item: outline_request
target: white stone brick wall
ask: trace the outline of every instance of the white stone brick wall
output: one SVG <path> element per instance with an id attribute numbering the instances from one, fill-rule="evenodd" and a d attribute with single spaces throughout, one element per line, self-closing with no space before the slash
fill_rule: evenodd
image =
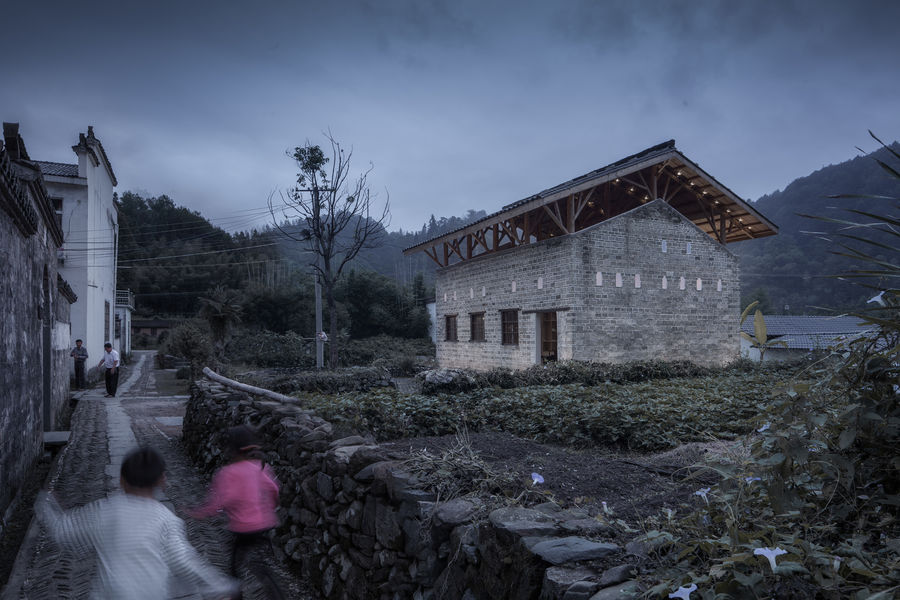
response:
<path id="1" fill-rule="evenodd" d="M 501 366 L 519 369 L 539 362 L 536 341 L 538 311 L 557 310 L 558 358 L 611 362 L 688 359 L 701 364 L 721 364 L 738 358 L 739 277 L 737 257 L 662 201 L 655 201 L 580 232 L 478 258 L 439 270 L 436 279 L 437 315 L 437 359 L 442 366 L 484 369 Z M 519 309 L 519 345 L 501 345 L 500 310 Z M 485 312 L 485 342 L 470 342 L 469 313 Z M 444 315 L 457 314 L 458 342 L 445 342 Z"/>

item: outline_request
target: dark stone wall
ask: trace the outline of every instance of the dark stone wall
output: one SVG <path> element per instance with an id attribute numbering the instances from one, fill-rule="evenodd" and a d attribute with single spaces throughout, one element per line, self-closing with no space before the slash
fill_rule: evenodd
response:
<path id="1" fill-rule="evenodd" d="M 281 482 L 281 526 L 275 534 L 274 545 L 300 567 L 322 597 L 331 600 L 493 600 L 499 598 L 519 600 L 586 600 L 602 589 L 611 598 L 629 597 L 639 586 L 633 578 L 639 560 L 611 541 L 613 527 L 579 509 L 564 509 L 550 502 L 533 507 L 509 506 L 492 509 L 486 499 L 470 497 L 442 501 L 405 470 L 404 457 L 388 454 L 383 448 L 355 435 L 334 440 L 332 425 L 298 406 L 265 400 L 207 381 L 196 381 L 184 420 L 184 443 L 198 464 L 210 471 L 223 464 L 224 431 L 243 422 L 258 428 L 267 459 Z"/>
<path id="2" fill-rule="evenodd" d="M 37 232 L 26 237 L 12 222 L 8 214 L 0 209 L 0 338 L 0 517 L 4 516 L 15 500 L 28 471 L 43 452 L 43 431 L 51 428 L 68 403 L 69 389 L 68 355 L 69 303 L 57 288 L 56 249 L 42 222 Z M 50 354 L 50 403 L 46 410 L 50 415 L 50 423 L 45 423 L 44 388 L 45 346 Z"/>

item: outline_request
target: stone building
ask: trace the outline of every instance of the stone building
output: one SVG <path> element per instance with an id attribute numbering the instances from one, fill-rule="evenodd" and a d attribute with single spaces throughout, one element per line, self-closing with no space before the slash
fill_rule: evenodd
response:
<path id="1" fill-rule="evenodd" d="M 30 159 L 17 124 L 3 123 L 3 139 L 0 143 L 0 315 L 0 343 L 3 349 L 0 361 L 0 516 L 4 524 L 28 471 L 43 451 L 43 432 L 53 430 L 61 412 L 66 407 L 69 393 L 70 306 L 77 298 L 57 269 L 57 253 L 63 242 L 63 234 L 59 221 L 59 211 L 47 191 L 38 165 Z"/>
<path id="2" fill-rule="evenodd" d="M 483 369 L 502 366 L 517 369 L 549 361 L 571 359 L 610 362 L 687 359 L 706 365 L 726 363 L 739 357 L 739 262 L 726 244 L 777 234 L 775 225 L 677 150 L 672 140 L 514 203 L 468 226 L 404 250 L 406 254 L 422 251 L 439 265 L 436 280 L 437 359 L 441 366 Z"/>
<path id="3" fill-rule="evenodd" d="M 54 203 L 60 208 L 64 245 L 60 254 L 60 272 L 71 285 L 79 299 L 72 307 L 72 339 L 82 339 L 89 353 L 88 367 L 96 365 L 102 355 L 105 341 L 113 343 L 116 337 L 116 277 L 118 242 L 118 213 L 113 190 L 117 181 L 109 159 L 100 141 L 95 135 L 91 126 L 86 133 L 80 134 L 78 144 L 71 147 L 77 158 L 77 164 L 38 161 L 49 193 Z M 95 368 L 90 368 L 88 379 L 96 378 Z M 129 349 L 118 347 L 121 353 Z"/>

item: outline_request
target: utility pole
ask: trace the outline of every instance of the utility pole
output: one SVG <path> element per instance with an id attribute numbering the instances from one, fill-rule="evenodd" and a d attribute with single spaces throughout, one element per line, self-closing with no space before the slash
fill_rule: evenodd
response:
<path id="1" fill-rule="evenodd" d="M 319 273 L 314 271 L 315 297 L 315 317 L 316 339 L 316 368 L 321 370 L 324 366 L 324 348 L 322 311 L 321 288 L 319 277 Z"/>

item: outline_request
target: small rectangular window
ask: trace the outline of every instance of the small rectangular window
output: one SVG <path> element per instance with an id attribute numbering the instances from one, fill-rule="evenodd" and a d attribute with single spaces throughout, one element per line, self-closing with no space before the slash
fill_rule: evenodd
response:
<path id="1" fill-rule="evenodd" d="M 518 310 L 502 310 L 501 315 L 502 341 L 502 345 L 518 345 Z"/>
<path id="2" fill-rule="evenodd" d="M 485 341 L 484 313 L 472 313 L 470 316 L 470 341 L 474 341 L 481 342 Z"/>
<path id="3" fill-rule="evenodd" d="M 447 315 L 445 318 L 445 341 L 457 341 L 457 315 Z"/>

